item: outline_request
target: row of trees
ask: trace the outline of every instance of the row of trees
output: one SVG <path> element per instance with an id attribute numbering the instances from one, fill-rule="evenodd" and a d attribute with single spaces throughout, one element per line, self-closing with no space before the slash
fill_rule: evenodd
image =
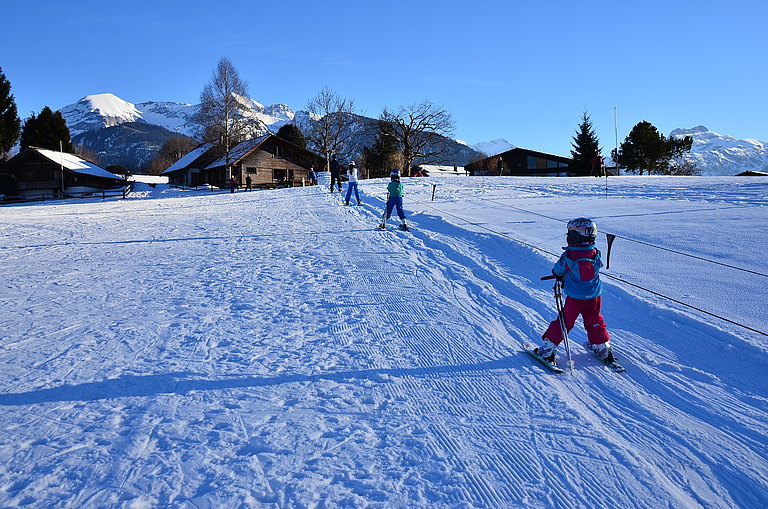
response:
<path id="1" fill-rule="evenodd" d="M 408 172 L 416 162 L 429 162 L 444 150 L 455 128 L 452 116 L 444 109 L 425 101 L 420 103 L 391 110 L 385 109 L 380 116 L 374 143 L 362 150 L 365 167 L 374 174 L 388 172 L 394 166 Z M 210 79 L 205 85 L 200 97 L 201 104 L 196 120 L 200 127 L 199 136 L 205 141 L 215 141 L 220 143 L 226 155 L 228 167 L 230 149 L 238 143 L 256 135 L 268 132 L 268 128 L 256 118 L 248 114 L 248 86 L 229 59 L 221 58 Z M 280 130 L 277 135 L 324 156 L 327 166 L 333 155 L 342 160 L 351 158 L 354 150 L 353 141 L 367 127 L 362 117 L 358 115 L 354 100 L 345 98 L 328 87 L 324 88 L 306 104 L 306 115 Z"/>
<path id="2" fill-rule="evenodd" d="M 10 83 L 0 67 L 0 161 L 4 161 L 17 141 L 22 149 L 33 146 L 57 151 L 61 149 L 67 152 L 85 152 L 85 147 L 73 147 L 70 133 L 65 120 L 59 111 L 53 111 L 47 106 L 43 108 L 39 114 L 33 114 L 21 124 Z"/>
<path id="3" fill-rule="evenodd" d="M 386 107 L 373 128 L 358 113 L 353 100 L 342 97 L 326 86 L 306 104 L 307 114 L 281 129 L 277 134 L 297 145 L 308 148 L 324 156 L 328 162 L 333 155 L 342 160 L 351 158 L 355 150 L 352 141 L 362 130 L 371 129 L 372 142 L 361 150 L 363 162 L 371 176 L 384 176 L 393 168 L 401 168 L 407 175 L 415 164 L 433 162 L 445 149 L 453 134 L 455 126 L 451 113 L 427 101 L 391 110 Z M 229 166 L 230 151 L 237 143 L 269 131 L 266 125 L 249 113 L 248 86 L 229 59 L 221 58 L 201 93 L 199 109 L 194 121 L 199 125 L 198 140 L 220 142 Z M 695 174 L 699 170 L 686 157 L 692 146 L 692 138 L 666 138 L 648 121 L 636 124 L 619 148 L 610 152 L 614 162 L 629 173 L 650 174 Z M 69 131 L 61 114 L 47 107 L 21 124 L 9 82 L 0 68 L 0 159 L 4 159 L 19 138 L 21 147 L 35 146 L 58 150 L 61 142 L 66 152 L 78 151 L 72 145 Z M 602 151 L 589 115 L 585 110 L 573 139 L 571 155 L 574 166 L 581 173 L 593 173 L 602 160 Z M 173 137 L 166 142 L 149 168 L 159 173 L 193 148 L 194 142 L 187 138 Z"/>
<path id="4" fill-rule="evenodd" d="M 619 148 L 611 150 L 611 157 L 616 164 L 627 172 L 634 174 L 694 175 L 700 173 L 695 163 L 686 157 L 692 146 L 692 138 L 688 136 L 683 138 L 664 137 L 650 122 L 642 121 L 635 125 Z M 583 174 L 589 173 L 593 174 L 600 169 L 602 158 L 602 150 L 588 114 L 584 112 L 572 143 L 571 157 L 575 169 Z"/>
<path id="5" fill-rule="evenodd" d="M 7 154 L 15 144 L 19 137 L 21 123 L 18 114 L 14 96 L 11 93 L 11 86 L 9 81 L 5 76 L 0 67 L 0 161 L 5 160 Z"/>

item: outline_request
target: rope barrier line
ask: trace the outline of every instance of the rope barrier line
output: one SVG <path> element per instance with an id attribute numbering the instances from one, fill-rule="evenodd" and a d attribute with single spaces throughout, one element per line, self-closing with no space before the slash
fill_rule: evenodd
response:
<path id="1" fill-rule="evenodd" d="M 602 273 L 607 277 L 621 282 L 628 285 L 645 291 L 656 296 L 660 297 L 705 314 L 719 319 L 729 323 L 743 328 L 761 335 L 768 337 L 768 333 L 758 330 L 740 323 L 718 315 L 681 301 L 648 289 L 607 273 Z"/>
<path id="2" fill-rule="evenodd" d="M 679 300 L 662 294 L 625 280 L 619 277 L 603 272 L 604 276 L 633 287 L 644 291 L 653 295 L 670 301 L 682 306 L 721 320 L 758 334 L 768 337 L 768 333 L 759 330 L 689 304 Z M 455 214 L 443 210 L 429 203 L 418 200 L 412 200 L 412 201 L 433 209 L 441 213 L 458 219 L 469 225 L 477 227 L 498 236 L 503 237 L 546 254 L 550 255 L 556 259 L 559 259 L 559 255 L 524 241 L 514 238 L 507 234 L 497 231 L 478 223 L 473 222 Z"/>
<path id="3" fill-rule="evenodd" d="M 768 274 L 759 272 L 725 263 L 676 250 L 660 246 L 643 241 L 603 231 L 603 233 L 613 235 L 618 238 L 650 247 L 670 252 L 714 264 L 764 277 L 768 277 Z M 493 200 L 489 199 L 487 201 L 508 208 L 560 222 L 566 223 L 566 221 L 539 213 Z"/>

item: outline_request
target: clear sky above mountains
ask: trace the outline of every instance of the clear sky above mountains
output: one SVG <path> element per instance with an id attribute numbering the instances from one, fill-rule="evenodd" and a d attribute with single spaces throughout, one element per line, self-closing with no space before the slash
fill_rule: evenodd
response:
<path id="1" fill-rule="evenodd" d="M 270 3 L 232 0 L 219 7 L 203 1 L 114 3 L 101 1 L 41 2 L 12 2 L 2 7 L 5 20 L 0 35 L 0 65 L 8 78 L 22 118 L 47 106 L 58 109 L 87 95 L 110 92 L 132 103 L 155 100 L 195 103 L 221 55 L 230 58 L 249 85 L 250 97 L 264 104 L 285 103 L 297 111 L 325 85 L 354 100 L 363 114 L 376 118 L 385 106 L 393 108 L 427 99 L 453 113 L 456 123 L 455 137 L 471 143 L 503 138 L 518 146 L 566 155 L 583 110 L 590 113 L 605 153 L 615 146 L 614 107 L 618 114 L 618 138 L 622 141 L 634 124 L 646 119 L 667 135 L 672 129 L 703 124 L 715 131 L 736 137 L 768 140 L 768 99 L 766 95 L 768 42 L 768 4 L 762 0 L 722 2 L 716 1 L 644 2 L 633 6 L 609 1 L 477 2 L 400 1 L 378 2 L 345 1 Z"/>

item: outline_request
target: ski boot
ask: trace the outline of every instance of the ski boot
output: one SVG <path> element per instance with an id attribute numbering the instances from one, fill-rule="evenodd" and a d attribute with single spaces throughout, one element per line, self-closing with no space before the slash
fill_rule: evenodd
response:
<path id="1" fill-rule="evenodd" d="M 534 352 L 546 361 L 553 364 L 555 363 L 555 359 L 557 347 L 554 343 L 545 338 L 544 339 L 542 345 L 536 348 Z"/>
<path id="2" fill-rule="evenodd" d="M 615 362 L 610 341 L 602 344 L 598 344 L 592 345 L 592 349 L 596 356 L 598 356 L 603 362 L 607 364 L 611 364 Z"/>

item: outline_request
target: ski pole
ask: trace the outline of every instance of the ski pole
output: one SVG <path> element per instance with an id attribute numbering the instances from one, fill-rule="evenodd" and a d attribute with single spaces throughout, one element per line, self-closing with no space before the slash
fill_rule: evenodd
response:
<path id="1" fill-rule="evenodd" d="M 386 223 L 386 215 L 389 197 L 389 191 L 387 194 L 387 197 L 385 201 L 385 205 L 382 218 L 382 224 L 385 225 Z"/>
<path id="2" fill-rule="evenodd" d="M 563 310 L 564 309 L 562 287 L 563 289 L 563 283 L 554 275 L 541 277 L 541 280 L 555 279 L 555 283 L 553 289 L 557 311 L 558 311 L 558 320 L 565 347 L 567 358 L 567 367 L 572 374 L 574 367 L 574 362 L 571 355 L 568 333 Z"/>
<path id="3" fill-rule="evenodd" d="M 565 341 L 565 353 L 568 357 L 568 371 L 573 372 L 573 360 L 571 357 L 571 345 L 568 339 L 568 328 L 565 324 L 565 313 L 563 313 L 563 282 L 558 279 L 555 279 L 555 284 L 554 288 L 555 294 L 555 300 L 557 303 L 557 316 L 560 321 L 560 329 L 563 334 L 563 341 Z"/>

